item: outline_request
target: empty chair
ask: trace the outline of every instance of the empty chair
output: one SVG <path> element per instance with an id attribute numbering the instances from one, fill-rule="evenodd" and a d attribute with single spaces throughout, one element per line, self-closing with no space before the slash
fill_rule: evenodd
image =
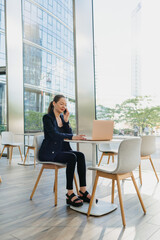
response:
<path id="1" fill-rule="evenodd" d="M 108 159 L 107 164 L 109 164 L 110 158 L 111 156 L 112 158 L 112 162 L 114 162 L 114 156 L 118 154 L 118 149 L 116 145 L 116 148 L 112 146 L 110 145 L 112 144 L 106 143 L 104 144 L 99 144 L 98 149 L 101 153 L 102 151 L 102 154 L 98 164 L 99 167 L 101 163 L 104 156 L 108 156 Z"/>
<path id="2" fill-rule="evenodd" d="M 154 166 L 151 158 L 151 154 L 153 154 L 156 150 L 156 145 L 155 143 L 156 137 L 152 135 L 148 135 L 150 136 L 142 136 L 141 139 L 142 137 L 141 152 L 141 160 L 144 160 L 149 159 L 151 164 L 156 177 L 158 182 L 159 182 L 159 179 Z M 142 180 L 141 167 L 141 163 L 139 166 L 139 174 L 140 182 L 142 185 Z"/>
<path id="3" fill-rule="evenodd" d="M 9 148 L 9 163 L 11 163 L 13 151 L 13 148 L 18 147 L 20 154 L 22 162 L 23 162 L 23 160 L 21 152 L 20 146 L 24 144 L 23 143 L 15 142 L 14 138 L 14 134 L 11 132 L 5 131 L 1 133 L 2 139 L 1 141 L 3 142 L 0 144 L 4 145 L 3 149 L 2 150 L 2 154 L 1 152 L 0 158 L 1 158 L 5 149 L 5 148 Z"/>
<path id="4" fill-rule="evenodd" d="M 36 164 L 35 151 L 35 149 L 34 140 L 32 145 L 29 145 L 29 142 L 27 146 L 25 143 L 25 147 L 27 147 L 26 156 L 25 154 L 24 162 L 24 166 L 27 158 L 28 155 L 29 157 L 29 150 L 33 150 L 34 152 L 34 168 Z"/>
<path id="5" fill-rule="evenodd" d="M 62 164 L 54 162 L 45 162 L 39 161 L 38 157 L 38 153 L 41 146 L 42 142 L 44 138 L 44 135 L 39 135 L 35 136 L 35 144 L 36 154 L 35 154 L 37 162 L 41 164 L 42 164 L 42 166 L 40 172 L 38 176 L 32 192 L 30 198 L 32 200 L 34 194 L 40 179 L 43 171 L 45 169 L 54 169 L 55 171 L 55 179 L 54 184 L 55 200 L 55 207 L 57 204 L 57 191 L 58 175 L 58 171 L 60 168 L 64 168 L 67 166 L 64 164 Z M 78 195 L 79 190 L 78 192 L 78 187 L 75 175 L 74 176 L 74 180 L 77 192 Z"/>
<path id="6" fill-rule="evenodd" d="M 96 175 L 94 185 L 93 187 L 91 200 L 89 206 L 87 215 L 89 216 L 90 214 L 93 201 L 98 181 L 99 177 L 102 177 L 112 179 L 112 189 L 111 202 L 114 203 L 114 189 L 115 181 L 117 181 L 118 194 L 119 198 L 120 205 L 122 218 L 123 225 L 125 226 L 126 224 L 123 205 L 122 198 L 121 188 L 120 184 L 120 180 L 125 179 L 129 177 L 131 177 L 142 207 L 144 212 L 145 213 L 146 213 L 146 209 L 145 208 L 139 191 L 133 174 L 132 171 L 139 166 L 140 161 L 140 157 L 141 139 L 139 138 L 133 139 L 127 139 L 122 141 L 119 147 L 117 161 L 117 165 L 116 163 L 113 169 L 112 163 L 104 167 L 91 167 L 88 169 L 96 171 Z"/>
<path id="7" fill-rule="evenodd" d="M 37 132 L 39 133 L 35 133 L 34 138 L 32 144 L 30 144 L 29 137 L 31 135 L 28 135 L 28 144 L 26 145 L 25 143 L 25 147 L 27 147 L 26 156 L 25 154 L 24 162 L 24 166 L 27 158 L 28 155 L 29 157 L 29 150 L 33 150 L 34 152 L 34 168 L 36 164 L 36 155 L 35 157 L 36 154 L 35 149 L 36 151 L 35 144 L 35 137 L 38 135 L 43 135 L 43 133 L 41 132 Z M 31 136 L 33 136 L 32 134 Z"/>

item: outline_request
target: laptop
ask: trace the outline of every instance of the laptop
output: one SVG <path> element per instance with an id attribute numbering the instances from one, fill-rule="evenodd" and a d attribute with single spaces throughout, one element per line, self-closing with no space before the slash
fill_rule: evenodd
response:
<path id="1" fill-rule="evenodd" d="M 92 133 L 92 137 L 87 137 L 87 135 L 85 140 L 93 140 L 91 141 L 96 140 L 98 141 L 103 140 L 107 140 L 107 141 L 112 139 L 113 135 L 114 121 L 112 120 L 93 120 L 93 126 Z"/>

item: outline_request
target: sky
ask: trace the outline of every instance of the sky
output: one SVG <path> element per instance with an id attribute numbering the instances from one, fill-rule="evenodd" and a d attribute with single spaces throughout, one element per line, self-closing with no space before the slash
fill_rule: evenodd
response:
<path id="1" fill-rule="evenodd" d="M 113 106 L 117 103 L 119 103 L 126 99 L 131 97 L 131 70 L 132 44 L 132 18 L 131 18 L 133 11 L 141 0 L 94 0 L 94 30 L 96 62 L 96 74 L 97 104 L 102 104 L 106 106 Z M 160 76 L 159 64 L 160 62 L 160 49 L 159 45 L 160 39 L 159 29 L 160 18 L 158 13 L 158 9 L 160 12 L 160 1 L 156 0 L 146 0 L 141 2 L 142 7 L 141 12 L 140 40 L 141 80 L 141 95 L 152 95 L 160 102 L 158 99 L 159 93 L 159 88 L 157 88 Z"/>

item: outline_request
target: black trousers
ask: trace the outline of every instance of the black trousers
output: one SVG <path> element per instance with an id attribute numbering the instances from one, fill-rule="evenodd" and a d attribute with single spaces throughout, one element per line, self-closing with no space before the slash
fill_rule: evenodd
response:
<path id="1" fill-rule="evenodd" d="M 80 188 L 81 187 L 86 186 L 86 170 L 85 157 L 83 153 L 76 151 L 65 151 L 57 154 L 54 160 L 54 162 L 63 163 L 67 164 L 66 171 L 66 188 L 69 190 L 73 189 L 73 185 L 74 173 L 76 164 L 77 162 L 77 170 L 79 177 Z"/>

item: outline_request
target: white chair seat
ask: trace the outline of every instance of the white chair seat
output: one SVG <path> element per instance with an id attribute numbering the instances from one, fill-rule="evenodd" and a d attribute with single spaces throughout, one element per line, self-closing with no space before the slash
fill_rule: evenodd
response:
<path id="1" fill-rule="evenodd" d="M 6 145 L 15 146 L 23 145 L 23 143 L 16 143 L 9 142 L 5 143 L 2 143 L 2 145 Z"/>
<path id="2" fill-rule="evenodd" d="M 106 151 L 103 152 L 106 153 L 113 153 L 118 154 L 118 149 L 110 149 Z"/>
<path id="3" fill-rule="evenodd" d="M 88 167 L 89 170 L 93 170 L 97 171 L 97 170 L 107 173 L 114 173 L 115 169 L 116 171 L 117 165 L 116 163 L 111 163 L 107 165 L 106 165 L 103 166 L 102 164 L 99 168 L 98 166 L 94 167 Z"/>
<path id="4" fill-rule="evenodd" d="M 32 145 L 25 144 L 25 147 L 34 147 L 36 146 Z"/>
<path id="5" fill-rule="evenodd" d="M 66 164 L 65 164 L 54 162 L 41 161 L 37 160 L 38 163 L 41 164 L 51 164 L 60 166 L 64 166 L 65 168 Z"/>

